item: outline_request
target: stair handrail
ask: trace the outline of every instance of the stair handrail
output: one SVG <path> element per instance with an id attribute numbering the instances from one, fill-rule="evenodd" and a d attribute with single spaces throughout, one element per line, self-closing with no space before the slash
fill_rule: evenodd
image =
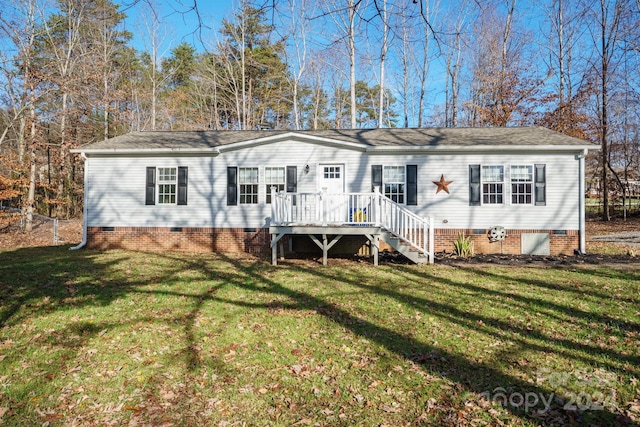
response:
<path id="1" fill-rule="evenodd" d="M 434 222 L 432 217 L 426 218 L 421 217 L 408 209 L 404 206 L 394 201 L 380 192 L 379 187 L 375 186 L 374 191 L 377 202 L 376 205 L 377 209 L 376 216 L 377 220 L 381 227 L 392 233 L 401 240 L 420 252 L 424 255 L 429 257 L 429 262 L 433 264 L 434 258 Z"/>

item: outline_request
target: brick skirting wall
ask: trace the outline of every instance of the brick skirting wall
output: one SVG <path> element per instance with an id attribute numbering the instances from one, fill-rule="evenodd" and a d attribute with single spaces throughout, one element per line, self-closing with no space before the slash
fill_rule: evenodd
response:
<path id="1" fill-rule="evenodd" d="M 491 242 L 488 238 L 488 229 L 471 230 L 469 229 L 436 229 L 434 238 L 435 252 L 453 252 L 453 243 L 461 232 L 465 236 L 471 236 L 474 244 L 474 252 L 480 254 L 511 254 L 516 255 L 521 254 L 521 240 L 522 234 L 533 233 L 541 233 L 549 235 L 549 243 L 550 255 L 573 255 L 575 250 L 579 248 L 579 230 L 518 230 L 506 229 L 506 239 L 496 242 Z"/>
<path id="2" fill-rule="evenodd" d="M 169 250 L 193 252 L 248 253 L 256 255 L 265 255 L 270 253 L 270 235 L 267 228 L 205 228 L 159 227 L 87 227 L 87 247 L 94 249 L 123 249 L 147 252 L 155 252 Z"/>
<path id="3" fill-rule="evenodd" d="M 258 255 L 266 255 L 270 253 L 270 235 L 267 228 L 196 228 L 164 227 L 87 227 L 87 247 L 95 249 L 124 249 L 149 252 L 169 250 L 196 252 L 247 253 Z M 494 254 L 521 254 L 521 235 L 527 233 L 542 233 L 549 234 L 550 255 L 572 255 L 579 246 L 579 230 L 507 230 L 507 237 L 501 242 L 490 242 L 487 236 L 488 230 L 449 229 L 436 229 L 434 238 L 435 252 L 453 252 L 453 242 L 460 233 L 472 237 L 475 253 Z M 352 254 L 358 252 L 358 248 L 367 238 L 356 236 L 346 236 L 329 251 L 335 254 Z M 320 250 L 307 236 L 295 236 L 293 247 L 294 251 L 315 252 Z M 381 250 L 393 250 L 381 241 Z"/>

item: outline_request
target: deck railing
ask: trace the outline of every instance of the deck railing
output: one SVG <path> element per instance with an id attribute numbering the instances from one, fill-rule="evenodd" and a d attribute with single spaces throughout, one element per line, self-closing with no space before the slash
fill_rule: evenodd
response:
<path id="1" fill-rule="evenodd" d="M 318 193 L 296 193 L 276 192 L 274 187 L 271 194 L 272 205 L 272 224 L 278 226 L 304 225 L 321 226 L 335 225 L 372 226 L 379 226 L 391 233 L 402 241 L 420 251 L 433 262 L 433 218 L 422 218 L 379 192 L 377 187 L 373 193 L 329 193 L 324 190 Z"/>

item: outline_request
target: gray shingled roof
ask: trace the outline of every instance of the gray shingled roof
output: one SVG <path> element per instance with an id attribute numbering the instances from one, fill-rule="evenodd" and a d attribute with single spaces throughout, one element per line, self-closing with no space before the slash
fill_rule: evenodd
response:
<path id="1" fill-rule="evenodd" d="M 360 144 L 366 147 L 377 147 L 381 146 L 396 147 L 484 146 L 558 146 L 599 148 L 594 144 L 561 134 L 542 127 L 512 127 L 508 128 L 446 128 L 392 129 L 312 130 L 297 131 L 285 130 L 237 131 L 163 131 L 135 132 L 83 146 L 79 151 L 172 149 L 206 149 L 293 133 L 306 137 L 324 138 L 343 142 Z"/>

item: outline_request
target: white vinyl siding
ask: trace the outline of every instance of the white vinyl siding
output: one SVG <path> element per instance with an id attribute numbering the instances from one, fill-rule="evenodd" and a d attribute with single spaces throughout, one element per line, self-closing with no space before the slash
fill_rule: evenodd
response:
<path id="1" fill-rule="evenodd" d="M 226 152 L 217 155 L 169 156 L 90 156 L 87 162 L 87 226 L 198 227 L 260 228 L 268 226 L 268 219 L 271 215 L 271 205 L 266 204 L 266 167 L 298 166 L 297 192 L 319 192 L 319 173 L 323 172 L 319 164 L 344 164 L 345 192 L 371 192 L 371 166 L 376 165 L 417 165 L 419 173 L 419 205 L 407 207 L 419 216 L 435 218 L 436 228 L 487 229 L 497 224 L 508 229 L 578 230 L 578 164 L 574 152 L 498 153 L 412 153 L 398 154 L 386 153 L 368 154 L 362 151 L 295 140 L 285 140 Z M 508 203 L 469 207 L 469 164 L 486 165 L 546 165 L 546 206 L 522 205 Z M 182 209 L 173 205 L 145 206 L 144 190 L 146 179 L 146 166 L 189 167 L 189 209 Z M 258 204 L 227 206 L 227 167 L 245 167 L 250 160 L 250 165 L 259 165 L 259 187 Z M 449 184 L 450 195 L 443 192 L 436 194 L 436 186 L 431 182 L 438 180 L 443 173 Z M 309 171 L 305 173 L 305 165 L 310 165 Z"/>

